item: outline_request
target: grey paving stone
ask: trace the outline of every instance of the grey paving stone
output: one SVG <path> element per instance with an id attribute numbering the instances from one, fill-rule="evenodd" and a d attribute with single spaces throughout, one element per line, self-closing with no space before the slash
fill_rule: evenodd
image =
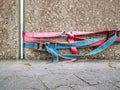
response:
<path id="1" fill-rule="evenodd" d="M 45 89 L 43 85 L 36 79 L 34 77 L 30 77 L 26 76 L 27 77 L 11 77 L 5 78 L 1 81 L 0 82 L 0 88 L 3 88 L 1 89 L 0 90 L 28 90 L 26 89 L 30 90 L 28 89 L 35 90 L 44 90 Z"/>
<path id="2" fill-rule="evenodd" d="M 6 62 L 0 61 L 0 90 L 119 90 L 120 88 L 120 66 L 119 62 L 96 62 L 83 62 L 65 63 L 56 63 L 58 64 L 42 62 L 34 61 L 16 61 L 18 62 L 12 61 L 14 62 L 8 61 L 4 61 Z"/>
<path id="3" fill-rule="evenodd" d="M 112 69 L 108 70 L 102 69 L 104 70 L 97 70 L 93 71 L 95 70 L 91 71 L 86 71 L 81 73 L 81 72 L 76 75 L 76 77 L 77 75 L 79 79 L 82 79 L 90 83 L 91 84 L 102 83 L 106 82 L 106 83 L 110 81 L 116 80 L 120 80 L 119 73 L 120 75 L 120 70 L 110 70 Z"/>
<path id="4" fill-rule="evenodd" d="M 74 90 L 72 87 L 68 86 L 58 86 L 53 89 L 51 90 Z"/>
<path id="5" fill-rule="evenodd" d="M 85 83 L 76 78 L 74 75 L 70 74 L 63 74 L 65 73 L 61 74 L 59 74 L 53 73 L 55 74 L 44 75 L 46 76 L 39 77 L 41 81 L 42 80 L 47 86 L 48 87 L 51 89 L 53 89 L 60 86 L 67 86 L 76 85 L 80 85 L 84 86 L 85 84 Z"/>
<path id="6" fill-rule="evenodd" d="M 109 85 L 110 84 L 120 89 L 120 80 L 118 79 L 119 80 L 115 80 L 109 81 Z"/>
<path id="7" fill-rule="evenodd" d="M 115 86 L 109 85 L 111 84 L 103 83 L 105 84 L 101 84 L 92 86 L 84 86 L 76 85 L 74 88 L 73 86 L 74 90 L 120 90 L 120 88 L 119 88 Z"/>

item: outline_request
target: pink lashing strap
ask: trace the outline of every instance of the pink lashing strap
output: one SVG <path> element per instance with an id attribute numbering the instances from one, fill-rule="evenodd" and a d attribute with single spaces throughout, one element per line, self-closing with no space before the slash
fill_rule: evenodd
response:
<path id="1" fill-rule="evenodd" d="M 60 37 L 62 36 L 63 32 L 24 32 L 23 35 L 24 41 L 27 42 L 53 42 L 55 41 L 50 41 L 49 38 L 53 38 Z M 69 44 L 70 43 L 75 42 L 74 38 L 75 40 L 75 38 L 80 40 L 84 40 L 88 38 L 84 37 L 80 37 L 83 36 L 97 34 L 107 34 L 107 32 L 108 34 L 108 30 L 104 30 L 104 31 L 93 32 L 89 32 L 77 31 L 73 31 L 67 32 L 68 40 L 67 38 Z M 105 42 L 107 40 L 105 39 L 102 40 L 97 42 L 89 45 L 87 46 L 98 46 Z M 78 51 L 76 47 L 71 47 L 70 49 L 72 54 L 73 54 L 77 55 L 78 53 Z M 116 42 L 119 42 L 120 41 L 120 37 L 119 36 L 116 40 Z M 110 31 L 109 32 L 111 34 L 114 32 L 116 32 L 116 30 L 112 30 Z M 76 59 L 72 59 L 72 60 L 69 61 L 71 62 L 76 61 Z"/>
<path id="2" fill-rule="evenodd" d="M 75 38 L 73 33 L 71 32 L 73 31 L 71 31 L 67 33 L 68 35 L 68 42 L 71 43 L 75 42 L 74 38 Z M 72 46 L 71 48 L 70 46 L 71 53 L 75 55 L 79 54 L 78 53 L 78 51 L 76 47 Z M 66 62 L 73 62 L 77 60 L 78 59 L 72 59 L 69 61 Z"/>

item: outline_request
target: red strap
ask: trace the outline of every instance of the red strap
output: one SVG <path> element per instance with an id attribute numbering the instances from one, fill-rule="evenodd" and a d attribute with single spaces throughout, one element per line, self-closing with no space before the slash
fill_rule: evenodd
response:
<path id="1" fill-rule="evenodd" d="M 62 36 L 62 32 L 25 32 L 23 33 L 24 41 L 27 42 L 44 42 L 49 41 L 50 42 L 55 42 L 53 41 L 48 40 L 50 39 L 46 39 L 44 38 L 49 38 L 53 37 L 53 38 Z M 82 36 L 93 34 L 107 34 L 108 32 L 109 31 L 107 30 L 104 31 L 94 32 L 86 32 L 76 31 L 72 31 L 72 34 L 75 36 L 73 37 L 80 40 L 84 40 L 88 38 Z M 114 32 L 116 32 L 116 30 L 112 30 L 110 31 L 109 32 L 111 34 Z M 120 42 L 120 38 L 117 38 L 116 41 L 119 42 Z M 67 34 L 70 36 L 69 34 L 71 33 L 69 31 Z"/>
<path id="2" fill-rule="evenodd" d="M 27 37 L 40 38 L 49 38 L 49 37 L 51 38 L 54 37 L 52 38 L 56 37 L 60 37 L 62 34 L 62 32 L 24 32 L 23 35 Z"/>
<path id="3" fill-rule="evenodd" d="M 91 35 L 96 34 L 107 34 L 108 32 L 108 30 L 104 30 L 104 31 L 90 32 L 86 32 L 82 31 L 84 32 L 80 31 L 72 31 L 72 33 L 76 36 Z M 115 30 L 110 30 L 111 31 L 109 31 L 111 35 L 113 33 L 117 31 Z"/>
<path id="4" fill-rule="evenodd" d="M 55 42 L 47 39 L 34 38 L 24 36 L 24 41 L 27 42 Z"/>
<path id="5" fill-rule="evenodd" d="M 62 32 L 25 32 L 23 33 L 24 41 L 27 42 L 48 42 L 46 41 L 50 42 L 54 42 L 55 41 L 50 41 L 50 40 L 46 38 L 52 38 L 61 37 L 62 36 Z M 67 33 L 68 37 L 68 42 L 71 43 L 76 42 L 74 40 L 75 38 L 80 40 L 84 40 L 88 38 L 84 37 L 85 35 L 100 34 L 107 34 L 108 33 L 108 30 L 104 30 L 106 31 L 92 32 L 86 32 L 76 31 L 72 31 Z M 105 42 L 106 40 L 106 38 L 104 39 L 89 45 L 87 46 L 99 46 Z M 71 47 L 70 49 L 72 54 L 78 54 L 78 51 L 76 47 Z M 113 34 L 111 33 L 116 32 L 116 30 L 111 30 L 110 32 L 109 30 L 109 34 Z M 120 37 L 116 39 L 116 42 L 120 42 Z M 68 62 L 71 62 L 76 61 L 76 59 L 73 59 Z"/>
<path id="6" fill-rule="evenodd" d="M 75 42 L 74 39 L 74 34 L 71 33 L 73 32 L 69 32 L 68 35 L 68 42 L 71 43 Z M 73 46 L 74 47 L 69 48 L 71 49 L 72 54 L 78 54 L 77 48 Z"/>
<path id="7" fill-rule="evenodd" d="M 48 37 L 53 38 L 51 37 L 55 38 L 53 37 L 58 37 L 62 36 L 62 32 L 24 32 L 23 35 L 27 37 L 40 38 L 50 38 Z M 108 33 L 108 30 L 105 30 L 105 31 L 91 32 L 77 31 L 72 31 L 72 34 L 74 34 L 74 37 L 87 35 L 98 34 L 107 34 Z M 110 34 L 114 32 L 116 32 L 116 30 L 111 30 L 110 32 L 109 30 Z M 69 33 L 70 32 L 66 33 L 69 34 Z"/>
<path id="8" fill-rule="evenodd" d="M 72 32 L 68 32 L 68 42 L 71 43 L 75 42 L 74 39 L 74 34 Z M 71 53 L 77 55 L 78 53 L 78 51 L 76 47 L 72 46 L 71 48 L 70 46 Z M 73 62 L 77 60 L 78 59 L 73 59 L 68 62 Z"/>
<path id="9" fill-rule="evenodd" d="M 27 42 L 44 42 L 49 41 L 50 42 L 55 42 L 53 41 L 48 40 L 50 39 L 46 39 L 44 38 L 49 38 L 53 37 L 53 38 L 62 36 L 62 32 L 25 32 L 23 33 L 24 41 Z M 91 32 L 86 32 L 76 31 L 72 31 L 72 33 L 74 37 L 75 38 L 80 40 L 84 40 L 88 38 L 84 37 L 85 35 L 98 34 L 107 34 L 108 33 L 108 30 L 103 30 L 105 31 Z M 71 41 L 70 36 L 71 38 L 70 33 L 69 31 L 67 34 L 69 36 L 70 42 L 73 40 L 74 42 L 74 39 L 73 39 Z M 109 34 L 113 34 L 111 33 L 116 32 L 116 30 L 111 30 L 110 32 L 109 30 Z M 116 42 L 120 42 L 120 38 L 118 38 L 117 37 Z"/>

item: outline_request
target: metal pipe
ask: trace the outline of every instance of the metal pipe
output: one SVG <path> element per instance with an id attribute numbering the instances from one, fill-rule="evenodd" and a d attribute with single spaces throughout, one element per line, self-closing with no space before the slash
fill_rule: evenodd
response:
<path id="1" fill-rule="evenodd" d="M 23 59 L 24 57 L 24 53 L 23 42 L 23 38 L 24 24 L 24 0 L 20 0 L 20 59 Z"/>

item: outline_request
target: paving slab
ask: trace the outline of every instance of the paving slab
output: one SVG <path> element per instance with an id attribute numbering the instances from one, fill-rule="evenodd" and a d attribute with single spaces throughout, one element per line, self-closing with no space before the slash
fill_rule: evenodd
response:
<path id="1" fill-rule="evenodd" d="M 13 61 L 0 61 L 0 90 L 120 90 L 120 62 L 118 61 L 111 61 L 89 62 L 81 62 L 79 61 L 71 63 L 60 62 L 58 63 L 53 63 L 46 61 L 42 61 L 24 60 L 15 60 Z"/>

